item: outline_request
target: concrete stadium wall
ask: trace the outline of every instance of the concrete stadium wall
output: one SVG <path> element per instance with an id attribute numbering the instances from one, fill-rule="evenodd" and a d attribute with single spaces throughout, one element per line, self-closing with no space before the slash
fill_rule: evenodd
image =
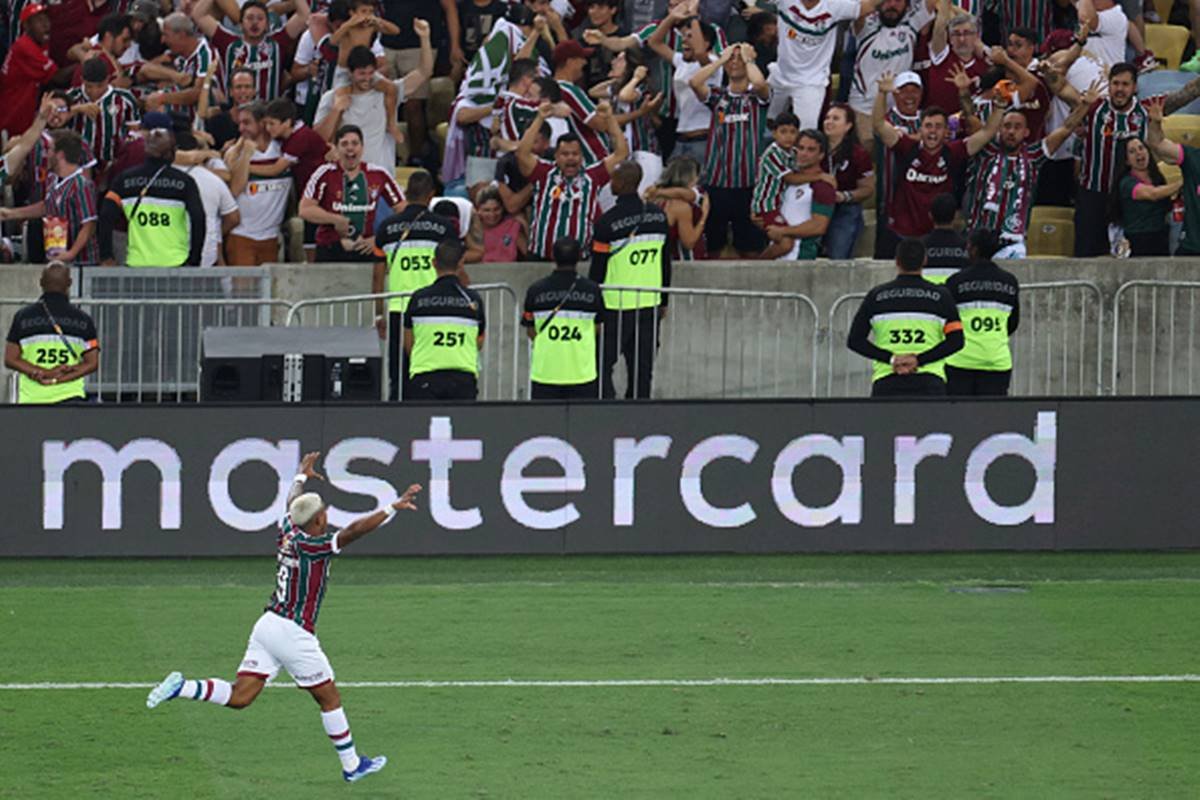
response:
<path id="1" fill-rule="evenodd" d="M 894 266 L 885 262 L 861 260 L 850 262 L 694 262 L 675 265 L 673 280 L 676 287 L 797 293 L 810 297 L 817 309 L 816 359 L 817 385 L 813 385 L 813 319 L 779 319 L 780 311 L 764 304 L 745 302 L 706 306 L 678 301 L 663 327 L 664 355 L 656 366 L 656 395 L 680 397 L 826 396 L 831 385 L 833 396 L 860 395 L 866 386 L 864 363 L 841 345 L 848 316 L 830 322 L 828 311 L 839 296 L 863 291 L 894 276 Z M 1005 264 L 1023 283 L 1086 280 L 1100 286 L 1104 304 L 1103 343 L 1098 355 L 1094 346 L 1096 314 L 1090 310 L 1085 330 L 1081 334 L 1078 307 L 1070 308 L 1059 298 L 1029 309 L 1022 336 L 1029 338 L 1035 319 L 1039 332 L 1028 353 L 1017 353 L 1025 372 L 1015 378 L 1015 389 L 1022 394 L 1091 394 L 1097 385 L 1111 389 L 1111 299 L 1119 286 L 1131 280 L 1200 281 L 1200 259 L 1168 258 L 1137 261 L 1105 259 L 1036 259 Z M 1174 381 L 1173 391 L 1200 391 L 1200 363 L 1193 363 L 1195 333 L 1190 296 L 1173 307 L 1165 299 L 1152 309 L 1147 293 L 1136 298 L 1140 315 L 1122 314 L 1122 341 L 1137 340 L 1121 356 L 1122 374 L 1117 383 L 1123 393 L 1163 392 Z M 360 264 L 279 264 L 270 266 L 273 298 L 290 302 L 370 292 L 372 266 Z M 529 285 L 549 272 L 549 264 L 472 265 L 469 271 L 475 283 L 508 283 L 520 301 Z M 39 295 L 37 265 L 0 268 L 0 298 L 30 299 Z M 511 370 L 512 347 L 518 347 L 522 386 L 525 368 L 524 340 L 511 338 L 495 343 L 490 363 Z M 1078 366 L 1058 360 L 1060 349 L 1078 349 Z M 0 324 L 7 330 L 15 307 L 0 305 Z M 713 374 L 729 368 L 720 365 L 737 364 L 739 375 Z M 1128 367 L 1135 355 L 1138 365 L 1136 377 Z M 845 309 L 847 316 L 857 305 L 852 302 Z M 274 322 L 284 322 L 281 311 Z"/>

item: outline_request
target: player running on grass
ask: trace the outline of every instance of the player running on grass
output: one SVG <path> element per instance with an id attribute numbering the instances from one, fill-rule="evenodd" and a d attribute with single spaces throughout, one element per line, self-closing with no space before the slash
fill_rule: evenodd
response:
<path id="1" fill-rule="evenodd" d="M 264 612 L 254 626 L 234 684 L 221 679 L 185 680 L 180 672 L 172 672 L 147 696 L 147 707 L 153 708 L 165 701 L 180 698 L 205 701 L 236 709 L 248 707 L 283 665 L 299 687 L 307 689 L 320 706 L 322 722 L 342 762 L 344 779 L 351 783 L 382 769 L 386 763 L 384 755 L 371 758 L 357 755 L 330 663 L 313 633 L 329 575 L 330 559 L 346 546 L 391 520 L 397 510 L 416 510 L 413 500 L 422 487 L 413 483 L 387 511 L 380 511 L 358 520 L 339 531 L 327 532 L 327 512 L 318 494 L 302 492 L 309 477 L 323 478 L 313 470 L 320 453 L 315 452 L 305 455 L 287 498 L 287 513 L 280 521 L 277 537 L 277 586 Z"/>

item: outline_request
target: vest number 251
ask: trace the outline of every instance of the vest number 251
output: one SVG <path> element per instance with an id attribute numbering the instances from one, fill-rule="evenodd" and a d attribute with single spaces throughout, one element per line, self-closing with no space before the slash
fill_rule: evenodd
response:
<path id="1" fill-rule="evenodd" d="M 433 341 L 434 346 L 445 347 L 457 347 L 466 344 L 466 333 L 460 332 L 451 332 L 435 331 Z"/>

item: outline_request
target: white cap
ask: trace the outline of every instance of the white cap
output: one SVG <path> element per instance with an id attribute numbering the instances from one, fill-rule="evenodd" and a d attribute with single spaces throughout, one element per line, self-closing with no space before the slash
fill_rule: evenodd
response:
<path id="1" fill-rule="evenodd" d="M 323 509 L 323 502 L 318 494 L 310 492 L 301 495 L 292 502 L 289 508 L 289 515 L 294 525 L 303 528 Z"/>
<path id="2" fill-rule="evenodd" d="M 897 89 L 907 85 L 915 85 L 919 87 L 923 86 L 920 76 L 916 72 L 910 71 L 905 71 L 898 74 L 894 79 L 894 88 Z"/>

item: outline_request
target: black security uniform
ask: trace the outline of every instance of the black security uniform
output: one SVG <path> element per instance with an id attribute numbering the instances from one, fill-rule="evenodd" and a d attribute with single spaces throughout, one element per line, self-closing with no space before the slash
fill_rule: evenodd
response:
<path id="1" fill-rule="evenodd" d="M 969 267 L 951 276 L 945 284 L 956 302 L 963 325 L 965 340 L 964 348 L 946 361 L 947 390 L 950 395 L 969 396 L 1006 396 L 1011 382 L 1012 360 L 1009 337 L 1017 331 L 1019 323 L 1019 284 L 1015 276 L 989 260 L 977 260 Z"/>
<path id="2" fill-rule="evenodd" d="M 930 283 L 918 274 L 901 274 L 894 280 L 876 287 L 869 291 L 853 321 L 847 341 L 849 349 L 874 361 L 872 396 L 937 396 L 946 394 L 945 376 L 943 360 L 963 347 L 962 324 L 950 293 L 945 287 Z M 914 374 L 900 375 L 893 371 L 892 360 L 895 355 L 917 355 L 918 369 Z"/>
<path id="3" fill-rule="evenodd" d="M 375 238 L 377 247 L 384 255 L 386 270 L 384 292 L 414 292 L 430 285 L 437 279 L 433 262 L 435 249 L 443 240 L 457 238 L 451 221 L 429 210 L 427 206 L 410 202 L 402 211 L 391 215 L 378 226 Z M 401 395 L 407 398 L 411 389 L 402 346 L 405 313 L 411 298 L 407 297 L 388 298 L 389 384 L 389 400 L 397 400 Z"/>
<path id="4" fill-rule="evenodd" d="M 73 365 L 81 363 L 86 352 L 99 347 L 96 327 L 91 317 L 79 307 L 71 303 L 67 295 L 56 292 L 45 292 L 38 301 L 16 311 L 6 340 L 20 347 L 20 359 L 47 371 L 63 365 Z M 44 385 L 24 374 L 20 374 L 18 381 L 18 403 L 23 404 L 49 404 L 82 401 L 85 397 L 84 378 Z"/>
<path id="5" fill-rule="evenodd" d="M 486 322 L 483 304 L 479 294 L 463 286 L 455 274 L 441 276 L 431 285 L 416 292 L 411 299 L 403 321 L 405 329 L 412 332 L 412 346 L 408 362 L 411 381 L 411 396 L 416 399 L 457 400 L 473 400 L 477 397 L 478 341 L 485 333 Z"/>
<path id="6" fill-rule="evenodd" d="M 531 399 L 595 399 L 599 398 L 596 341 L 596 329 L 605 310 L 599 285 L 569 268 L 561 268 L 531 285 L 526 295 L 522 323 L 526 328 L 535 332 L 531 362 Z"/>
<path id="7" fill-rule="evenodd" d="M 658 289 L 671 286 L 671 253 L 666 245 L 669 227 L 665 212 L 658 206 L 645 202 L 635 194 L 620 196 L 614 206 L 596 221 L 593 238 L 593 256 L 588 277 L 595 283 Z M 628 377 L 625 397 L 650 398 L 654 355 L 657 349 L 658 323 L 668 304 L 668 295 L 658 292 L 607 291 L 603 292 L 606 310 L 603 317 L 601 382 L 603 398 L 616 397 L 611 374 L 619 353 L 625 358 Z"/>
<path id="8" fill-rule="evenodd" d="M 197 184 L 191 176 L 162 159 L 148 158 L 144 163 L 126 170 L 114 178 L 100 206 L 98 228 L 99 251 L 102 259 L 113 258 L 113 233 L 119 220 L 125 218 L 128 234 L 127 265 L 131 267 L 157 267 L 200 266 L 206 230 L 206 217 Z"/>
<path id="9" fill-rule="evenodd" d="M 969 262 L 966 239 L 959 233 L 953 229 L 936 228 L 921 239 L 926 248 L 926 263 L 922 273 L 924 278 L 933 283 L 945 283 L 949 276 L 966 267 Z"/>

